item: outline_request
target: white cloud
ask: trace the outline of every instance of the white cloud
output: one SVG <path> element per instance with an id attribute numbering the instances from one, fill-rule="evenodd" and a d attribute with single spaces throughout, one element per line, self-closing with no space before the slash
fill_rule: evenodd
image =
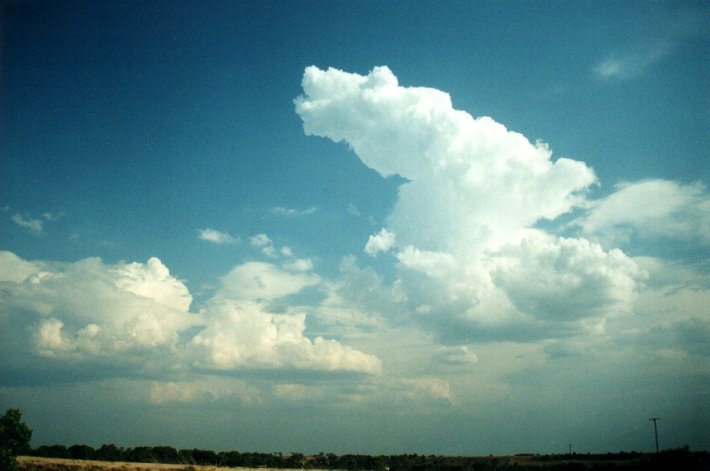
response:
<path id="1" fill-rule="evenodd" d="M 42 234 L 44 221 L 40 219 L 26 218 L 19 214 L 15 214 L 12 218 L 13 222 L 35 234 Z"/>
<path id="2" fill-rule="evenodd" d="M 70 263 L 27 262 L 9 252 L 0 252 L 0 326 L 13 342 L 5 342 L 0 351 L 2 358 L 26 358 L 29 363 L 36 354 L 73 365 L 101 363 L 116 375 L 128 367 L 148 376 L 158 376 L 170 371 L 186 372 L 192 367 L 210 370 L 233 370 L 298 369 L 328 372 L 377 373 L 382 368 L 378 358 L 322 337 L 309 338 L 305 336 L 305 315 L 298 308 L 294 314 L 283 309 L 277 314 L 270 312 L 271 302 L 320 283 L 320 277 L 305 272 L 307 261 L 296 259 L 292 261 L 293 270 L 289 272 L 267 263 L 250 262 L 237 267 L 223 278 L 223 285 L 196 315 L 188 311 L 193 299 L 186 286 L 172 275 L 159 259 L 151 258 L 145 263 L 121 263 L 109 265 L 96 258 Z M 153 393 L 154 402 L 189 400 L 192 393 L 186 388 L 169 387 Z"/>
<path id="3" fill-rule="evenodd" d="M 454 366 L 467 366 L 478 362 L 478 356 L 467 347 L 469 346 L 461 345 L 459 346 L 453 346 L 449 347 L 445 346 L 436 349 L 434 359 L 438 363 Z"/>
<path id="4" fill-rule="evenodd" d="M 315 267 L 310 259 L 295 259 L 285 263 L 283 267 L 290 271 L 297 271 L 301 272 L 310 271 Z"/>
<path id="5" fill-rule="evenodd" d="M 23 276 L 1 283 L 5 294 L 1 313 L 6 321 L 22 316 L 21 324 L 29 322 L 33 343 L 29 347 L 46 356 L 84 361 L 100 358 L 109 358 L 119 364 L 147 350 L 169 351 L 175 348 L 181 331 L 195 324 L 195 318 L 186 311 L 193 300 L 184 284 L 170 275 L 168 269 L 156 258 L 152 258 L 146 263 L 105 265 L 98 259 L 89 259 L 67 264 L 27 263 L 21 264 L 25 270 Z M 17 258 L 4 256 L 5 260 L 18 265 Z M 27 277 L 28 268 L 33 268 L 33 272 Z M 20 339 L 26 334 L 16 332 Z"/>
<path id="6" fill-rule="evenodd" d="M 203 368 L 220 370 L 299 369 L 322 371 L 340 371 L 372 374 L 381 371 L 381 364 L 378 358 L 342 345 L 335 341 L 317 337 L 312 340 L 305 336 L 305 315 L 269 313 L 263 303 L 250 302 L 219 301 L 210 304 L 202 314 L 206 321 L 207 327 L 191 340 L 192 345 L 201 360 L 195 365 Z"/>
<path id="7" fill-rule="evenodd" d="M 364 164 L 385 176 L 397 174 L 408 180 L 399 189 L 397 201 L 383 231 L 369 238 L 365 250 L 369 255 L 394 248 L 396 239 L 397 279 L 392 287 L 376 286 L 380 295 L 368 294 L 372 299 L 389 299 L 389 315 L 406 314 L 439 333 L 444 341 L 454 342 L 486 334 L 498 338 L 552 338 L 584 332 L 601 332 L 607 316 L 627 311 L 645 274 L 620 250 L 607 250 L 584 239 L 560 238 L 531 228 L 542 219 L 552 220 L 576 208 L 589 207 L 585 191 L 597 182 L 594 172 L 584 163 L 565 158 L 554 159 L 546 143 L 534 143 L 487 117 L 476 118 L 453 108 L 448 94 L 430 88 L 402 87 L 388 67 L 377 67 L 365 76 L 336 70 L 307 67 L 303 79 L 304 95 L 296 100 L 296 111 L 302 118 L 306 134 L 326 137 L 337 142 L 346 141 Z M 396 298 L 385 293 L 400 292 Z"/>
<path id="8" fill-rule="evenodd" d="M 277 254 L 272 241 L 266 234 L 262 233 L 251 237 L 250 240 L 250 244 L 255 247 L 260 248 L 263 254 L 271 258 L 276 258 Z"/>
<path id="9" fill-rule="evenodd" d="M 149 381 L 147 387 L 147 397 L 151 404 L 160 405 L 182 403 L 212 403 L 216 401 L 230 400 L 243 404 L 257 404 L 262 402 L 263 392 L 243 381 L 232 378 L 201 376 L 197 381 Z"/>
<path id="10" fill-rule="evenodd" d="M 163 383 L 155 382 L 150 386 L 149 399 L 151 403 L 159 405 L 167 403 L 184 402 L 192 402 L 200 396 L 214 396 L 211 391 L 197 384 L 191 383 L 185 383 L 167 382 Z"/>
<path id="11" fill-rule="evenodd" d="M 233 244 L 238 241 L 235 237 L 227 233 L 221 232 L 214 229 L 207 228 L 199 230 L 199 238 L 203 240 L 217 244 Z"/>
<path id="12" fill-rule="evenodd" d="M 349 214 L 356 217 L 361 217 L 362 215 L 359 209 L 352 203 L 350 203 L 346 209 Z"/>
<path id="13" fill-rule="evenodd" d="M 32 274 L 37 271 L 37 267 L 32 263 L 25 261 L 18 257 L 14 253 L 7 251 L 0 251 L 0 282 L 5 281 L 9 281 L 19 283 L 27 279 Z"/>
<path id="14" fill-rule="evenodd" d="M 266 234 L 262 233 L 251 237 L 249 242 L 255 247 L 262 248 L 267 246 L 271 246 L 273 243 L 271 239 Z"/>
<path id="15" fill-rule="evenodd" d="M 56 221 L 62 217 L 62 213 L 58 215 L 50 212 L 46 212 L 42 214 L 42 217 L 48 221 Z"/>
<path id="16" fill-rule="evenodd" d="M 443 400 L 451 404 L 455 403 L 455 398 L 450 385 L 447 381 L 438 378 L 428 377 L 423 378 L 407 379 L 400 381 L 403 388 L 403 395 L 413 399 L 430 399 Z"/>
<path id="17" fill-rule="evenodd" d="M 168 268 L 156 257 L 152 257 L 144 264 L 135 262 L 126 264 L 120 264 L 113 270 L 118 276 L 116 280 L 116 286 L 124 290 L 155 301 L 180 311 L 188 311 L 193 298 L 184 284 L 170 275 Z"/>
<path id="18" fill-rule="evenodd" d="M 629 79 L 640 75 L 654 64 L 662 60 L 672 52 L 672 47 L 667 41 L 661 41 L 655 44 L 643 47 L 618 55 L 613 55 L 603 60 L 594 66 L 593 70 L 596 75 L 605 79 L 613 78 L 620 79 Z"/>
<path id="19" fill-rule="evenodd" d="M 562 321 L 606 315 L 628 308 L 634 297 L 638 281 L 644 278 L 645 274 L 633 260 L 617 249 L 606 252 L 598 245 L 583 239 L 554 238 L 539 232 L 531 232 L 519 245 L 507 247 L 501 251 L 496 261 L 497 267 L 493 274 L 494 282 L 503 289 L 514 304 L 521 311 L 539 318 Z"/>
<path id="20" fill-rule="evenodd" d="M 634 20 L 639 20 L 638 32 L 629 31 L 626 44 L 620 46 L 619 50 L 609 55 L 594 66 L 592 70 L 599 77 L 603 79 L 616 79 L 623 80 L 637 77 L 645 73 L 655 65 L 678 51 L 687 40 L 707 32 L 706 26 L 710 18 L 706 9 L 685 5 L 681 8 L 667 8 L 670 4 L 659 3 L 649 10 L 653 14 L 643 15 Z M 659 9 L 653 12 L 655 8 Z"/>
<path id="21" fill-rule="evenodd" d="M 281 216 L 292 217 L 304 216 L 312 214 L 316 211 L 316 207 L 310 207 L 305 209 L 301 209 L 281 207 L 275 207 L 270 210 L 273 214 Z"/>
<path id="22" fill-rule="evenodd" d="M 626 243 L 635 238 L 647 239 L 660 237 L 694 241 L 706 244 L 710 243 L 710 198 L 701 182 L 685 185 L 672 181 L 655 179 L 617 185 L 615 192 L 604 198 L 590 203 L 589 209 L 584 215 L 572 222 L 572 226 L 578 226 L 584 234 L 592 236 L 610 244 Z"/>
<path id="23" fill-rule="evenodd" d="M 370 236 L 364 248 L 365 253 L 371 256 L 375 256 L 380 252 L 387 252 L 395 245 L 396 237 L 395 233 L 389 232 L 384 228 L 378 233 Z"/>
<path id="24" fill-rule="evenodd" d="M 266 300 L 275 299 L 297 293 L 306 287 L 319 284 L 321 280 L 317 275 L 302 273 L 292 273 L 284 271 L 272 264 L 261 262 L 249 262 L 236 267 L 222 278 L 222 287 L 217 294 L 221 297 L 243 300 L 247 299 L 254 300 Z"/>
<path id="25" fill-rule="evenodd" d="M 296 111 L 301 116 L 306 134 L 327 137 L 336 142 L 347 141 L 364 164 L 385 176 L 397 174 L 410 181 L 400 187 L 398 201 L 388 220 L 387 230 L 395 232 L 401 245 L 413 245 L 419 249 L 464 252 L 473 250 L 478 251 L 501 245 L 516 235 L 517 231 L 542 219 L 552 219 L 580 204 L 579 192 L 596 181 L 593 171 L 583 163 L 563 158 L 552 161 L 549 147 L 540 143 L 532 144 L 521 134 L 509 131 L 502 125 L 487 117 L 477 118 L 453 108 L 448 94 L 429 88 L 402 87 L 388 67 L 376 67 L 366 76 L 329 69 L 325 71 L 309 66 L 303 76 L 304 95 L 296 100 Z"/>

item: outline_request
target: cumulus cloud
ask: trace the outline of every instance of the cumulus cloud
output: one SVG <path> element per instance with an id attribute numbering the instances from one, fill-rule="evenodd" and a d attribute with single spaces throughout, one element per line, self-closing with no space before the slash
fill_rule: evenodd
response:
<path id="1" fill-rule="evenodd" d="M 396 233 L 400 244 L 405 246 L 411 244 L 421 249 L 455 251 L 459 252 L 486 249 L 508 241 L 519 229 L 530 225 L 541 219 L 553 219 L 581 203 L 580 192 L 596 181 L 594 172 L 582 162 L 561 158 L 553 161 L 548 146 L 542 143 L 532 143 L 523 136 L 486 117 L 476 118 L 465 112 L 453 108 L 449 94 L 430 88 L 402 87 L 388 67 L 376 67 L 366 76 L 330 69 L 325 71 L 309 66 L 303 76 L 304 95 L 296 100 L 296 110 L 302 119 L 306 134 L 326 137 L 336 142 L 346 141 L 364 164 L 384 176 L 399 175 L 409 181 L 400 187 L 397 203 L 389 217 L 387 230 Z"/>
<path id="2" fill-rule="evenodd" d="M 435 352 L 434 361 L 442 364 L 454 366 L 466 366 L 478 362 L 478 356 L 465 345 L 460 345 L 458 346 L 447 346 L 439 347 Z"/>
<path id="3" fill-rule="evenodd" d="M 217 244 L 233 244 L 237 242 L 237 239 L 233 236 L 227 233 L 218 231 L 214 229 L 206 228 L 199 231 L 199 238 L 203 240 Z"/>
<path id="4" fill-rule="evenodd" d="M 369 255 L 374 256 L 381 252 L 387 252 L 395 245 L 396 237 L 394 233 L 390 232 L 383 228 L 379 233 L 370 236 L 364 249 L 365 253 Z"/>
<path id="5" fill-rule="evenodd" d="M 301 271 L 299 272 L 309 271 L 313 270 L 314 266 L 312 261 L 309 259 L 294 259 L 283 264 L 285 268 L 290 271 Z"/>
<path id="6" fill-rule="evenodd" d="M 306 134 L 347 142 L 363 163 L 385 177 L 397 174 L 407 180 L 399 188 L 397 201 L 381 232 L 370 237 L 364 249 L 369 256 L 396 248 L 398 275 L 396 284 L 400 297 L 394 304 L 418 320 L 454 338 L 475 330 L 495 329 L 504 338 L 506 326 L 518 326 L 514 336 L 521 336 L 520 326 L 538 322 L 529 335 L 542 336 L 546 322 L 575 321 L 578 328 L 599 329 L 600 321 L 583 321 L 625 310 L 644 275 L 634 262 L 618 250 L 607 251 L 585 239 L 559 238 L 531 228 L 542 220 L 552 220 L 575 209 L 589 207 L 585 192 L 598 182 L 592 169 L 582 162 L 566 158 L 553 159 L 551 150 L 545 143 L 531 141 L 488 117 L 475 117 L 453 107 L 449 94 L 430 88 L 401 86 L 388 67 L 376 67 L 367 75 L 307 67 L 303 77 L 303 95 L 294 102 Z M 568 335 L 571 329 L 547 329 L 549 336 Z"/>
<path id="7" fill-rule="evenodd" d="M 410 379 L 401 380 L 401 384 L 404 388 L 403 395 L 412 399 L 429 399 L 442 400 L 451 404 L 455 403 L 455 397 L 448 382 L 439 378 L 427 377 L 422 378 Z"/>
<path id="8" fill-rule="evenodd" d="M 20 258 L 13 253 L 8 251 L 0 251 L 0 282 L 7 281 L 18 283 L 22 282 L 38 269 L 35 264 L 25 261 Z"/>
<path id="9" fill-rule="evenodd" d="M 666 180 L 655 179 L 636 182 L 619 183 L 613 193 L 602 199 L 590 202 L 589 210 L 570 224 L 581 229 L 582 233 L 590 237 L 598 238 L 609 244 L 628 243 L 631 239 L 670 238 L 700 242 L 706 245 L 710 243 L 710 197 L 702 183 L 684 184 Z"/>
<path id="10" fill-rule="evenodd" d="M 276 249 L 274 248 L 272 240 L 265 233 L 261 233 L 251 237 L 250 240 L 250 244 L 254 247 L 261 249 L 262 253 L 274 259 L 277 255 Z"/>
<path id="11" fill-rule="evenodd" d="M 192 346 L 198 354 L 202 354 L 202 360 L 198 360 L 196 366 L 219 370 L 288 369 L 299 369 L 323 371 L 339 371 L 359 373 L 378 373 L 381 368 L 380 359 L 342 345 L 335 341 L 317 337 L 312 340 L 305 336 L 305 316 L 294 314 L 276 314 L 268 312 L 266 304 L 253 302 L 239 302 L 223 300 L 211 304 L 203 313 L 208 327 L 192 339 Z"/>
<path id="12" fill-rule="evenodd" d="M 275 265 L 263 262 L 248 262 L 236 267 L 222 278 L 222 287 L 219 292 L 219 296 L 233 299 L 270 300 L 297 293 L 306 287 L 320 284 L 320 277 L 314 274 L 302 273 L 291 273 L 280 269 Z"/>
<path id="13" fill-rule="evenodd" d="M 147 350 L 170 351 L 176 347 L 180 332 L 195 324 L 195 318 L 187 312 L 192 298 L 184 284 L 170 275 L 168 269 L 155 257 L 144 263 L 106 265 L 98 259 L 87 259 L 75 263 L 55 264 L 21 261 L 16 256 L 4 254 L 3 261 L 22 268 L 22 275 L 1 283 L 5 301 L 0 305 L 4 321 L 14 320 L 26 325 L 31 338 L 29 349 L 44 356 L 84 361 L 100 358 L 113 358 L 120 363 Z"/>
<path id="14" fill-rule="evenodd" d="M 28 362 L 36 355 L 73 365 L 100 363 L 115 373 L 130 368 L 148 375 L 161 375 L 168 371 L 186 371 L 194 367 L 210 370 L 229 370 L 302 369 L 328 372 L 377 373 L 382 368 L 378 358 L 322 337 L 308 338 L 305 334 L 305 313 L 271 312 L 271 302 L 319 283 L 321 278 L 308 272 L 307 262 L 295 258 L 293 270 L 287 271 L 269 263 L 250 262 L 237 267 L 222 278 L 222 286 L 197 314 L 189 312 L 192 296 L 184 283 L 173 276 L 160 259 L 152 258 L 145 262 L 106 264 L 96 257 L 73 263 L 28 262 L 9 252 L 1 251 L 0 256 L 0 327 L 3 332 L 2 358 L 24 358 Z M 188 389 L 169 386 L 153 394 L 154 402 L 190 399 L 192 393 Z M 3 361 L 0 368 L 11 367 Z"/>
<path id="15" fill-rule="evenodd" d="M 497 267 L 493 274 L 494 282 L 505 291 L 511 301 L 522 311 L 542 319 L 569 320 L 603 315 L 628 306 L 634 297 L 637 281 L 645 276 L 635 262 L 618 249 L 607 252 L 600 246 L 583 239 L 555 238 L 539 232 L 532 232 L 520 244 L 504 248 L 497 259 Z"/>

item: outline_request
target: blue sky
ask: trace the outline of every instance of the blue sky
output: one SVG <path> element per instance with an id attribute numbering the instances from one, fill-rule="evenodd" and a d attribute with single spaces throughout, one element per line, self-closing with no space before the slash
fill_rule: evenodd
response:
<path id="1" fill-rule="evenodd" d="M 710 448 L 708 403 L 710 199 L 708 195 L 708 5 L 703 2 L 102 2 L 26 0 L 3 4 L 0 48 L 0 407 L 19 407 L 35 431 L 33 443 L 147 445 L 286 452 L 488 454 L 567 451 L 651 450 L 654 445 L 649 416 L 660 416 L 661 447 Z"/>

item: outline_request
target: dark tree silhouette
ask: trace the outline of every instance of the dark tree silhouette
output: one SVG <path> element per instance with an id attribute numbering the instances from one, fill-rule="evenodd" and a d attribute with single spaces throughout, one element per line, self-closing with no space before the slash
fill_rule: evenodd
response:
<path id="1" fill-rule="evenodd" d="M 26 452 L 30 450 L 29 446 L 32 434 L 32 430 L 21 420 L 21 412 L 17 409 L 8 409 L 3 416 L 0 417 L 0 469 L 7 470 L 12 470 L 16 469 L 16 462 L 15 457 L 19 454 Z"/>

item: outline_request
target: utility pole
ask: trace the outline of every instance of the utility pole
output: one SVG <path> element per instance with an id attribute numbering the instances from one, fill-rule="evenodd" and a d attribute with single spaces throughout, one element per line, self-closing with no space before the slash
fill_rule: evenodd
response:
<path id="1" fill-rule="evenodd" d="M 572 452 L 572 444 L 568 444 L 569 448 L 569 453 L 571 456 Z"/>
<path id="2" fill-rule="evenodd" d="M 653 417 L 648 420 L 653 421 L 654 425 L 655 441 L 656 449 L 656 453 L 659 453 L 658 437 L 657 428 L 657 421 L 661 419 L 658 417 Z"/>

